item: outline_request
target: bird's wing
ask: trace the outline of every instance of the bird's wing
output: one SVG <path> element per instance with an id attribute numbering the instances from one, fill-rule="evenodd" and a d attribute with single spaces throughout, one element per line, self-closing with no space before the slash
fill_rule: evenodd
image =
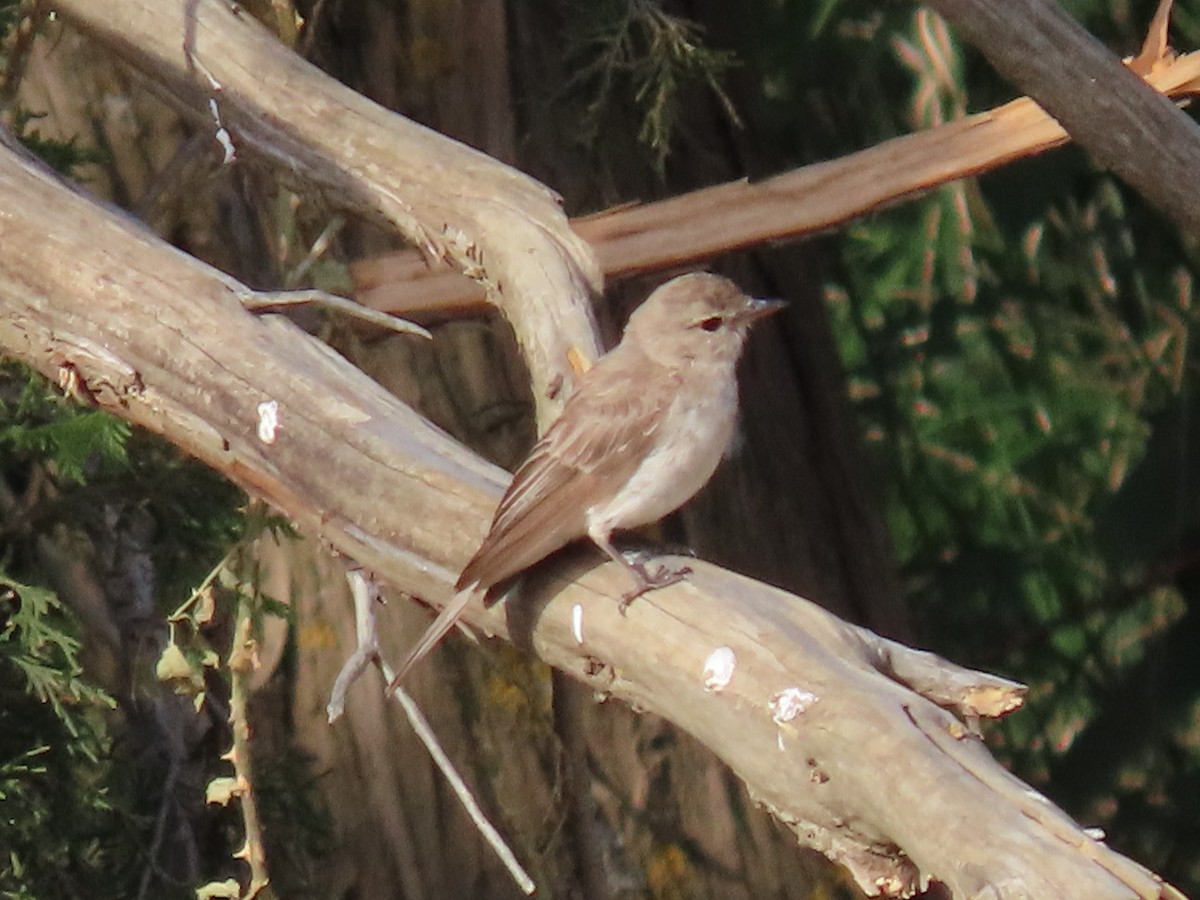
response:
<path id="1" fill-rule="evenodd" d="M 674 384 L 658 381 L 652 385 L 643 384 L 645 368 L 633 364 L 646 360 L 615 352 L 599 362 L 519 469 L 501 501 L 487 537 L 458 579 L 458 589 L 476 583 L 486 588 L 504 581 L 585 533 L 586 509 L 604 500 L 627 481 L 651 447 L 665 406 L 675 396 Z"/>
<path id="2" fill-rule="evenodd" d="M 457 581 L 456 592 L 401 663 L 387 690 L 393 690 L 417 662 L 424 658 L 457 623 L 473 596 L 533 565 L 568 542 L 585 534 L 585 511 L 625 483 L 652 446 L 663 408 L 675 395 L 673 380 L 661 378 L 648 385 L 632 351 L 612 353 L 601 360 L 566 404 L 564 410 L 517 471 L 498 508 L 490 532 Z"/>

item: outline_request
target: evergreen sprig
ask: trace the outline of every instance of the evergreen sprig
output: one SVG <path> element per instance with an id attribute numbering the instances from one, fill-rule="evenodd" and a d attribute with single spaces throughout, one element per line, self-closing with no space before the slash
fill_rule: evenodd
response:
<path id="1" fill-rule="evenodd" d="M 568 61 L 572 74 L 566 91 L 586 97 L 581 131 L 589 144 L 599 136 L 614 106 L 632 105 L 640 118 L 637 140 L 651 151 L 654 167 L 662 173 L 680 122 L 685 92 L 693 85 L 705 87 L 715 96 L 730 119 L 740 124 L 738 115 L 720 80 L 735 63 L 734 54 L 706 45 L 701 25 L 665 11 L 657 0 L 608 0 L 579 9 L 579 26 L 572 38 Z"/>

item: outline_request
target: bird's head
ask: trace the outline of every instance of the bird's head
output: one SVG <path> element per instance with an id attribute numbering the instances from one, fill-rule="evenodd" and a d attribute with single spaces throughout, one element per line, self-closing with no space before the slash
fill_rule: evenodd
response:
<path id="1" fill-rule="evenodd" d="M 736 360 L 751 325 L 756 321 L 781 309 L 785 304 L 781 301 L 750 298 L 730 279 L 710 273 L 692 273 L 674 278 L 657 288 L 631 316 L 625 332 L 625 340 L 633 340 L 651 356 L 667 361 L 671 358 L 682 360 L 708 357 L 714 360 Z"/>

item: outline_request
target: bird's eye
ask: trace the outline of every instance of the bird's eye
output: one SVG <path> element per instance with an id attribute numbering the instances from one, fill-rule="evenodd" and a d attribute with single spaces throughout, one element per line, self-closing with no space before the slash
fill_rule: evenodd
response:
<path id="1" fill-rule="evenodd" d="M 699 327 L 707 332 L 714 332 L 720 328 L 723 321 L 720 316 L 710 316 L 699 321 Z"/>

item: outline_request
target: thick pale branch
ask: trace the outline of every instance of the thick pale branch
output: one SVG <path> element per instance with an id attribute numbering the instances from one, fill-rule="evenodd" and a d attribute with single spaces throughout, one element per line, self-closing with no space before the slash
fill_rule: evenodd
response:
<path id="1" fill-rule="evenodd" d="M 574 568 L 547 566 L 517 596 L 489 610 L 471 608 L 468 622 L 535 648 L 544 659 L 607 693 L 667 717 L 705 742 L 808 844 L 847 866 L 868 891 L 899 895 L 930 877 L 944 881 L 957 896 L 1130 898 L 1172 896 L 1152 875 L 1088 837 L 1062 814 L 999 767 L 957 718 L 900 682 L 915 685 L 942 704 L 980 713 L 1017 703 L 1015 687 L 876 640 L 806 601 L 693 560 L 692 580 L 641 599 L 624 618 L 616 610 L 626 573 L 588 560 Z M 256 319 L 241 308 L 243 286 L 155 239 L 133 221 L 94 205 L 17 152 L 0 148 L 0 191 L 7 214 L 0 219 L 0 348 L 137 424 L 159 433 L 270 502 L 402 590 L 442 604 L 459 568 L 481 538 L 507 477 L 453 442 L 340 358 L 282 319 Z M 729 646 L 738 659 L 728 686 L 714 693 L 702 687 L 703 663 L 717 646 Z M 265 438 L 257 431 L 263 403 L 275 402 L 279 427 Z M 582 643 L 572 628 L 572 607 L 582 610 Z"/>
<path id="2" fill-rule="evenodd" d="M 0 195 L 5 197 L 5 216 L 0 219 L 0 349 L 148 430 L 156 432 L 288 513 L 313 531 L 325 533 L 351 556 L 418 594 L 441 597 L 471 543 L 483 537 L 472 512 L 492 501 L 503 474 L 477 460 L 334 353 L 278 316 L 255 317 L 241 307 L 248 288 L 159 241 L 136 221 L 98 209 L 95 204 L 63 187 L 21 154 L 0 150 Z M 278 428 L 270 444 L 259 437 L 260 404 L 277 403 Z M 395 466 L 398 451 L 412 464 Z M 356 471 L 353 482 L 334 476 Z"/>
<path id="3" fill-rule="evenodd" d="M 649 204 L 634 205 L 571 221 L 575 231 L 592 245 L 608 278 L 620 277 L 698 264 L 714 256 L 771 240 L 792 239 L 824 231 L 956 179 L 994 169 L 1020 158 L 1044 152 L 1071 140 L 1065 130 L 1031 99 L 1023 98 L 1000 107 L 921 132 L 901 137 L 838 159 L 807 166 L 753 184 L 740 180 Z M 445 266 L 429 266 L 418 254 L 402 252 L 359 261 L 352 266 L 359 302 L 399 315 L 451 314 L 481 305 L 485 297 L 479 287 Z M 1180 98 L 1200 92 L 1200 52 L 1157 59 L 1145 77 L 1148 84 L 1169 97 Z"/>
<path id="4" fill-rule="evenodd" d="M 323 192 L 339 207 L 390 222 L 432 259 L 443 259 L 485 285 L 492 300 L 502 300 L 532 374 L 535 401 L 544 420 L 557 408 L 574 376 L 566 361 L 571 348 L 593 358 L 599 349 L 589 301 L 603 279 L 589 247 L 571 231 L 556 196 L 544 186 L 496 160 L 390 112 L 325 75 L 279 43 L 248 14 L 223 0 L 123 0 L 119 3 L 65 0 L 55 7 L 64 19 L 152 78 L 215 131 L 209 104 L 213 100 L 238 152 L 258 153 Z"/>

